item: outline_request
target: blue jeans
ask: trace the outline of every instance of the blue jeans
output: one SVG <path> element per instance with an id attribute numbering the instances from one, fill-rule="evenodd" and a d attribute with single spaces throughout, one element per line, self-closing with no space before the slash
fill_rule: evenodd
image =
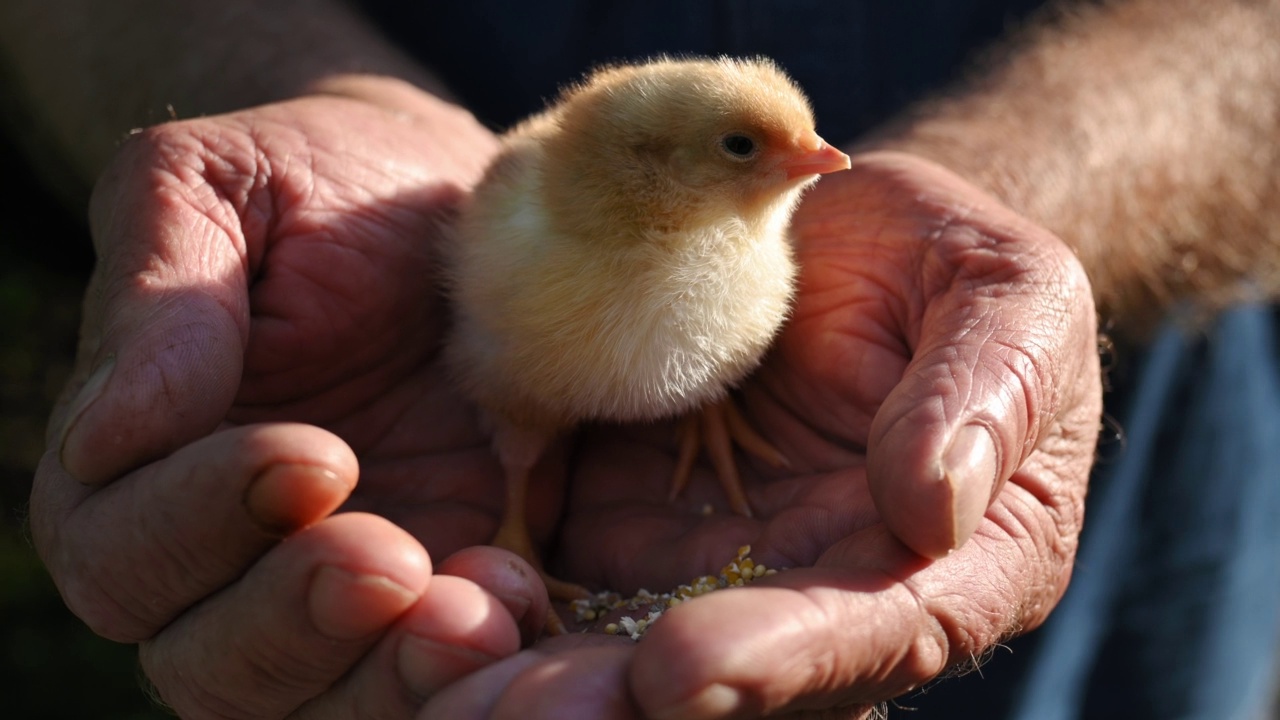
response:
<path id="1" fill-rule="evenodd" d="M 1169 325 L 1125 374 L 1131 378 L 1108 397 L 1108 408 L 1123 428 L 1123 440 L 1103 443 L 1091 488 L 1085 529 L 1070 589 L 1044 628 L 997 653 L 978 673 L 941 682 L 899 704 L 920 709 L 910 718 L 1008 718 L 1012 720 L 1171 720 L 1257 720 L 1268 716 L 1280 663 L 1280 428 L 1280 311 L 1251 305 L 1226 312 L 1204 333 L 1191 334 Z"/>

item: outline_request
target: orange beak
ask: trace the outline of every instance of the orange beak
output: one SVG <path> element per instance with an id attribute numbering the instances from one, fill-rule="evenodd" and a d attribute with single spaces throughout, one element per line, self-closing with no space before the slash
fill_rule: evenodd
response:
<path id="1" fill-rule="evenodd" d="M 811 145 L 812 149 L 806 149 L 787 158 L 779 166 L 785 171 L 788 179 L 793 179 L 805 176 L 824 174 L 848 169 L 852 166 L 849 156 L 838 149 L 828 144 L 820 138 L 814 136 Z"/>

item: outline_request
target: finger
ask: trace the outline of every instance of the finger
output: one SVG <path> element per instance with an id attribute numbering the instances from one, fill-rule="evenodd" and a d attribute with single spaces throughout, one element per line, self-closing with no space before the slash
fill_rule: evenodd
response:
<path id="1" fill-rule="evenodd" d="M 503 693 L 491 713 L 493 720 L 558 720 L 562 718 L 608 718 L 612 720 L 639 720 L 644 717 L 631 696 L 627 675 L 634 648 L 617 644 L 587 647 L 552 656 L 516 676 Z"/>
<path id="2" fill-rule="evenodd" d="M 292 717 L 302 720 L 350 718 L 351 708 L 360 708 L 360 717 L 411 718 L 426 700 L 456 680 L 518 651 L 520 647 L 519 631 L 514 620 L 499 600 L 475 584 L 465 579 L 437 574 L 433 576 L 425 594 L 399 621 L 353 671 L 322 695 L 304 705 Z"/>
<path id="3" fill-rule="evenodd" d="M 633 648 L 628 641 L 600 635 L 572 635 L 553 638 L 540 644 L 537 649 L 526 650 L 460 680 L 441 691 L 424 707 L 416 720 L 527 720 L 569 718 L 609 718 L 615 720 L 640 717 L 627 689 L 626 671 Z"/>
<path id="4" fill-rule="evenodd" d="M 417 716 L 415 720 L 487 720 L 492 718 L 492 713 L 506 687 L 521 673 L 543 661 L 545 656 L 540 652 L 533 650 L 526 650 L 504 660 L 493 664 L 458 681 L 443 689 L 430 699 Z"/>
<path id="5" fill-rule="evenodd" d="M 139 648 L 142 667 L 165 701 L 183 718 L 281 718 L 334 685 L 428 589 L 432 564 L 420 544 L 404 531 L 378 516 L 350 513 L 335 516 L 300 532 L 268 553 L 240 580 L 189 611 Z"/>
<path id="6" fill-rule="evenodd" d="M 1095 319 L 1088 283 L 1080 266 L 1063 243 L 938 168 L 931 184 L 942 197 L 952 191 L 956 197 L 937 201 L 967 209 L 940 229 L 925 253 L 921 286 L 924 310 L 917 328 L 907 331 L 917 336 L 913 357 L 898 385 L 890 392 L 872 422 L 868 452 L 868 480 L 876 506 L 889 527 L 908 545 L 925 556 L 940 557 L 960 546 L 973 533 L 1001 486 L 1051 434 L 1066 434 L 1077 447 L 1065 454 L 1089 459 L 1101 405 Z M 1071 413 L 1071 427 L 1062 427 L 1063 413 Z M 1061 494 L 1056 488 L 1044 487 L 1042 493 Z"/>
<path id="7" fill-rule="evenodd" d="M 538 638 L 546 622 L 550 605 L 545 585 L 537 572 L 528 562 L 511 552 L 488 546 L 476 546 L 457 552 L 438 564 L 436 571 L 438 575 L 452 575 L 470 580 L 499 600 L 518 625 L 523 642 L 528 645 Z"/>
<path id="8" fill-rule="evenodd" d="M 313 426 L 284 424 L 237 428 L 211 435 L 100 490 L 82 486 L 64 473 L 53 455 L 46 455 L 38 470 L 31 501 L 31 524 L 34 542 L 69 607 L 97 633 L 118 641 L 135 642 L 148 638 L 196 602 L 238 578 L 251 563 L 288 534 L 330 515 L 345 499 L 357 481 L 358 465 L 349 447 L 334 435 Z"/>
<path id="9" fill-rule="evenodd" d="M 128 143 L 96 187 L 91 205 L 91 228 L 99 260 L 87 294 L 76 370 L 51 424 L 51 445 L 59 448 L 66 471 L 85 483 L 102 483 L 213 430 L 233 401 L 239 379 L 248 324 L 246 255 L 238 216 L 230 198 L 239 192 L 215 185 L 202 175 L 209 147 L 179 126 L 161 126 L 145 132 Z M 224 163 L 235 165 L 237 155 L 245 159 L 244 176 L 229 172 L 228 184 L 253 185 L 253 152 L 226 142 Z"/>
<path id="10" fill-rule="evenodd" d="M 952 663 L 993 643 L 1010 627 L 1012 611 L 1000 593 L 1011 589 L 997 582 L 963 597 L 953 588 L 957 557 L 981 554 L 973 542 L 946 560 L 929 566 L 881 529 L 870 544 L 898 548 L 888 553 L 863 545 L 852 557 L 897 557 L 893 564 L 857 569 L 816 568 L 787 571 L 750 587 L 708 594 L 669 610 L 638 645 L 630 676 L 633 692 L 647 717 L 680 720 L 770 717 L 787 713 L 845 708 L 850 716 L 929 681 Z M 967 565 L 965 577 L 982 574 L 992 568 L 980 563 Z M 913 588 L 895 580 L 899 572 L 921 582 Z"/>

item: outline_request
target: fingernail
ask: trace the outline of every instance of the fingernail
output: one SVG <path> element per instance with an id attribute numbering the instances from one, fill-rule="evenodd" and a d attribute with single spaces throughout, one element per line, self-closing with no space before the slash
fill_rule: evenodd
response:
<path id="1" fill-rule="evenodd" d="M 64 469 L 67 465 L 65 455 L 70 444 L 69 440 L 75 429 L 78 422 L 85 413 L 102 394 L 116 365 L 116 355 L 111 353 L 102 362 L 88 377 L 78 393 L 69 405 L 61 430 L 58 435 L 59 456 Z"/>
<path id="2" fill-rule="evenodd" d="M 317 570 L 311 582 L 309 597 L 309 613 L 314 625 L 321 634 L 336 640 L 354 640 L 363 638 L 386 627 L 418 600 L 418 595 L 402 585 L 384 576 L 354 573 L 334 566 L 325 566 Z"/>
<path id="3" fill-rule="evenodd" d="M 953 491 L 953 538 L 952 549 L 958 548 L 976 531 L 990 503 L 998 469 L 996 448 L 989 430 L 979 425 L 969 425 L 958 432 L 944 456 L 943 465 L 944 479 L 951 484 Z"/>
<path id="4" fill-rule="evenodd" d="M 411 633 L 401 639 L 397 653 L 397 667 L 402 681 L 409 690 L 420 698 L 428 698 L 455 680 L 490 664 L 499 658 L 472 649 L 443 644 Z"/>
<path id="5" fill-rule="evenodd" d="M 673 706 L 659 709 L 650 715 L 657 720 L 686 720 L 696 718 L 729 716 L 741 708 L 743 701 L 741 693 L 734 688 L 721 684 L 712 684 L 695 695 Z"/>
<path id="6" fill-rule="evenodd" d="M 328 516 L 346 499 L 352 489 L 352 485 L 327 468 L 297 464 L 279 464 L 268 467 L 251 480 L 245 492 L 244 503 L 250 517 L 263 531 L 276 536 L 283 536 Z"/>

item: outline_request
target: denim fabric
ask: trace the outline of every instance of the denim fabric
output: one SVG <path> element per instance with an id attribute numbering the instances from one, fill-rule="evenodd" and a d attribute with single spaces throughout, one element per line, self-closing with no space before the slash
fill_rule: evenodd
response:
<path id="1" fill-rule="evenodd" d="M 1262 718 L 1277 671 L 1275 652 L 1280 626 L 1280 352 L 1276 311 L 1247 306 L 1225 314 L 1205 336 L 1190 338 L 1170 328 L 1152 348 L 1126 413 L 1128 446 L 1112 466 L 1103 466 L 1072 592 L 1046 629 L 1034 672 L 1019 699 L 1020 718 Z"/>

